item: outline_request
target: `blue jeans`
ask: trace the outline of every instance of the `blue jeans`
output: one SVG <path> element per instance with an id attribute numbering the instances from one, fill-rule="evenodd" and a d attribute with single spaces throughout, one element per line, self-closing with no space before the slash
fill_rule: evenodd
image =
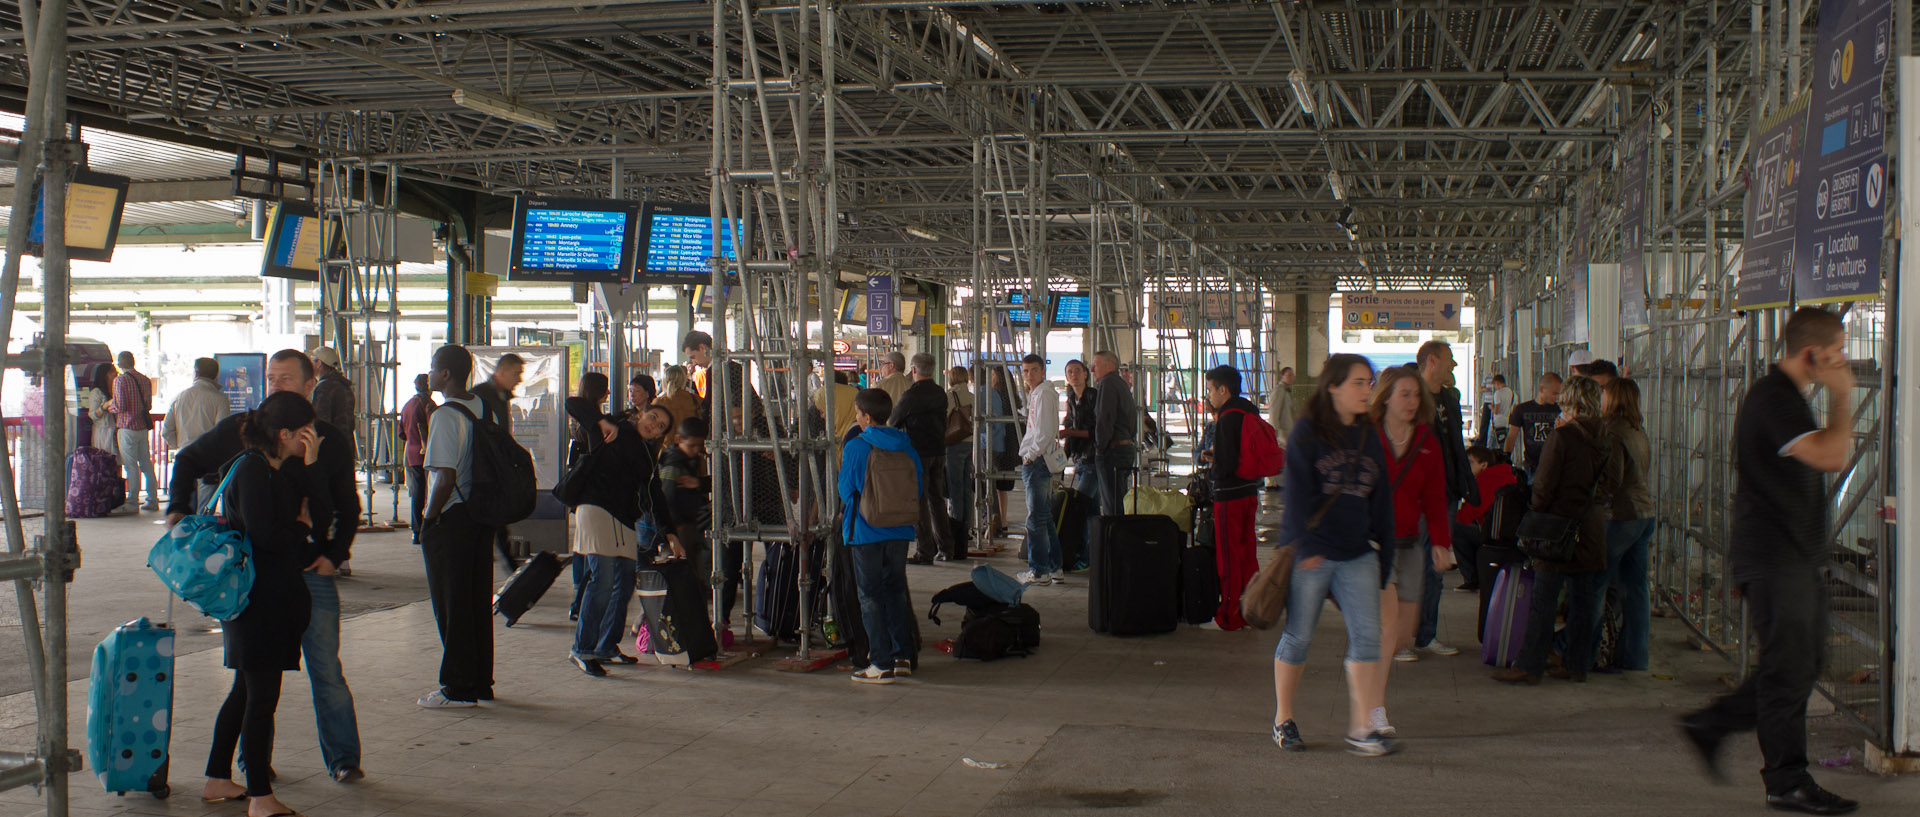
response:
<path id="1" fill-rule="evenodd" d="M 1434 565 L 1430 538 L 1423 535 L 1419 547 L 1421 554 L 1423 576 L 1421 613 L 1414 639 L 1415 646 L 1424 647 L 1436 640 L 1439 611 L 1440 595 L 1443 589 L 1442 580 Z"/>
<path id="2" fill-rule="evenodd" d="M 1125 514 L 1123 502 L 1137 463 L 1137 449 L 1129 445 L 1110 447 L 1106 452 L 1098 454 L 1094 457 L 1095 469 L 1099 476 L 1099 495 L 1102 516 L 1116 516 Z"/>
<path id="3" fill-rule="evenodd" d="M 637 577 L 637 562 L 623 557 L 575 554 L 575 560 L 586 559 L 587 580 L 571 655 L 586 659 L 613 660 L 620 655 L 619 642 L 624 634 L 630 600 L 634 597 Z"/>
<path id="4" fill-rule="evenodd" d="M 319 740 L 324 761 L 330 771 L 360 766 L 361 748 L 352 693 L 347 685 L 339 655 L 340 633 L 340 602 L 334 577 L 303 572 L 311 599 L 310 623 L 302 638 L 302 650 L 313 694 Z"/>
<path id="5" fill-rule="evenodd" d="M 1032 463 L 1023 464 L 1020 472 L 1027 505 L 1027 543 L 1029 568 L 1036 577 L 1062 572 L 1062 547 L 1052 514 L 1052 473 L 1043 459 Z"/>
<path id="6" fill-rule="evenodd" d="M 962 521 L 971 529 L 974 519 L 974 474 L 972 445 L 969 441 L 947 447 L 945 459 L 947 482 L 947 497 L 950 519 Z"/>
<path id="7" fill-rule="evenodd" d="M 848 551 L 851 557 L 863 623 L 868 634 L 869 663 L 889 670 L 896 662 L 911 660 L 913 651 L 910 612 L 907 606 L 906 573 L 907 540 L 888 540 L 849 546 Z"/>
<path id="8" fill-rule="evenodd" d="M 1304 664 L 1325 600 L 1330 597 L 1336 601 L 1345 619 L 1349 641 L 1346 660 L 1351 663 L 1368 663 L 1380 660 L 1381 612 L 1380 560 L 1374 553 L 1368 553 L 1345 561 L 1326 561 L 1319 568 L 1310 570 L 1296 567 L 1292 575 L 1289 593 L 1286 626 L 1275 651 L 1275 659 L 1291 665 Z"/>
<path id="9" fill-rule="evenodd" d="M 1616 588 L 1623 613 L 1623 623 L 1616 658 L 1622 670 L 1647 670 L 1650 663 L 1650 592 L 1648 570 L 1649 548 L 1655 529 L 1655 519 L 1607 522 L 1608 552 L 1608 570 L 1601 589 L 1611 586 Z"/>
<path id="10" fill-rule="evenodd" d="M 157 480 L 150 448 L 149 430 L 121 428 L 116 431 L 116 441 L 128 492 L 127 506 L 137 508 L 142 475 L 145 479 L 149 505 L 157 505 L 160 494 L 160 487 Z"/>
<path id="11" fill-rule="evenodd" d="M 570 569 L 574 592 L 569 613 L 569 618 L 578 621 L 582 600 L 585 594 L 587 583 L 587 563 L 585 558 L 570 559 Z"/>

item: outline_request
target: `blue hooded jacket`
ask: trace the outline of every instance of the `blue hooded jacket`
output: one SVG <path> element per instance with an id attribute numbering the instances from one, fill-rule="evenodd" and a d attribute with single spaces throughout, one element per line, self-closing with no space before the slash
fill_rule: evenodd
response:
<path id="1" fill-rule="evenodd" d="M 912 457 L 921 491 L 925 490 L 924 465 L 906 433 L 898 429 L 874 425 L 844 446 L 838 481 L 840 498 L 846 515 L 853 520 L 851 534 L 846 540 L 849 547 L 895 540 L 913 540 L 916 534 L 915 526 L 909 525 L 886 528 L 875 528 L 859 515 L 859 495 L 864 489 L 869 454 L 873 448 L 905 453 Z"/>

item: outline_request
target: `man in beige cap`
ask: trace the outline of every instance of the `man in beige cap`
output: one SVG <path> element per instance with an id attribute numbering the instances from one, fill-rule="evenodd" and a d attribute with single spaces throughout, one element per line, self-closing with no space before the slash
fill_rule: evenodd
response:
<path id="1" fill-rule="evenodd" d="M 340 355 L 331 346 L 319 346 L 309 353 L 319 379 L 312 392 L 311 399 L 319 420 L 344 432 L 348 440 L 352 442 L 356 426 L 354 420 L 354 398 L 351 382 L 343 375 Z M 357 459 L 357 448 L 351 444 L 348 451 Z"/>

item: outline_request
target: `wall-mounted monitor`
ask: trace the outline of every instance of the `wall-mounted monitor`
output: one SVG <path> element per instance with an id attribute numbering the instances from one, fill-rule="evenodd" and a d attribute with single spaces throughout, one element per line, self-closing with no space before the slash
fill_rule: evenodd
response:
<path id="1" fill-rule="evenodd" d="M 620 283 L 627 281 L 634 266 L 641 206 L 638 202 L 618 200 L 522 196 L 516 202 L 508 278 L 518 280 Z"/>
<path id="2" fill-rule="evenodd" d="M 848 325 L 864 327 L 868 326 L 868 300 L 864 287 L 857 290 L 853 289 L 843 290 L 839 313 L 839 322 L 844 325 Z"/>
<path id="3" fill-rule="evenodd" d="M 1006 303 L 1016 308 L 1007 311 L 1008 321 L 1013 325 L 1018 326 L 1030 324 L 1032 320 L 1032 312 L 1024 308 L 1027 301 L 1027 292 L 1016 290 L 1008 293 Z"/>
<path id="4" fill-rule="evenodd" d="M 713 272 L 707 262 L 713 256 L 714 226 L 709 205 L 704 203 L 649 202 L 644 206 L 645 226 L 642 232 L 640 259 L 634 281 L 647 284 L 694 284 L 712 281 Z M 722 257 L 730 262 L 738 257 L 732 234 L 734 219 L 722 219 L 727 229 L 727 237 L 722 243 Z"/>
<path id="5" fill-rule="evenodd" d="M 115 248 L 130 184 L 128 177 L 76 169 L 66 191 L 64 237 L 69 259 L 104 262 L 110 261 Z M 45 190 L 39 179 L 35 180 L 35 192 L 31 200 L 34 204 L 26 253 L 35 256 L 44 256 L 45 210 Z"/>
<path id="6" fill-rule="evenodd" d="M 1051 325 L 1056 328 L 1067 328 L 1086 327 L 1090 325 L 1092 314 L 1091 295 L 1083 292 L 1055 293 L 1052 297 L 1052 314 Z"/>
<path id="7" fill-rule="evenodd" d="M 318 282 L 323 252 L 323 224 L 315 207 L 310 203 L 298 201 L 284 201 L 273 205 L 264 244 L 264 254 L 261 276 Z"/>

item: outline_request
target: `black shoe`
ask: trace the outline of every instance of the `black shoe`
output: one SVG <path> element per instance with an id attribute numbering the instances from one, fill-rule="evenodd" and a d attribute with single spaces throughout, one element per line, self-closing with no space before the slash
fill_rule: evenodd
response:
<path id="1" fill-rule="evenodd" d="M 632 665 L 639 663 L 639 658 L 634 656 L 623 653 L 619 653 L 613 661 L 620 664 Z"/>
<path id="2" fill-rule="evenodd" d="M 333 770 L 330 775 L 334 781 L 341 783 L 348 783 L 362 779 L 366 776 L 363 770 L 356 766 L 347 766 Z"/>
<path id="3" fill-rule="evenodd" d="M 601 661 L 574 656 L 570 658 L 571 662 L 585 674 L 592 677 L 606 677 L 607 673 Z"/>
<path id="4" fill-rule="evenodd" d="M 1679 727 L 1684 736 L 1696 750 L 1700 757 L 1706 774 L 1715 783 L 1723 784 L 1727 783 L 1725 775 L 1720 766 L 1720 749 L 1725 737 L 1724 733 L 1687 718 L 1682 718 L 1679 722 Z"/>
<path id="5" fill-rule="evenodd" d="M 918 565 L 931 565 L 934 561 L 933 557 L 926 557 L 914 556 L 907 559 L 907 564 Z"/>
<path id="6" fill-rule="evenodd" d="M 1820 787 L 1817 783 L 1809 782 L 1784 794 L 1767 794 L 1766 801 L 1769 807 L 1776 810 L 1797 812 L 1818 815 L 1838 815 L 1850 813 L 1857 809 L 1859 804 L 1855 801 L 1841 797 Z"/>

